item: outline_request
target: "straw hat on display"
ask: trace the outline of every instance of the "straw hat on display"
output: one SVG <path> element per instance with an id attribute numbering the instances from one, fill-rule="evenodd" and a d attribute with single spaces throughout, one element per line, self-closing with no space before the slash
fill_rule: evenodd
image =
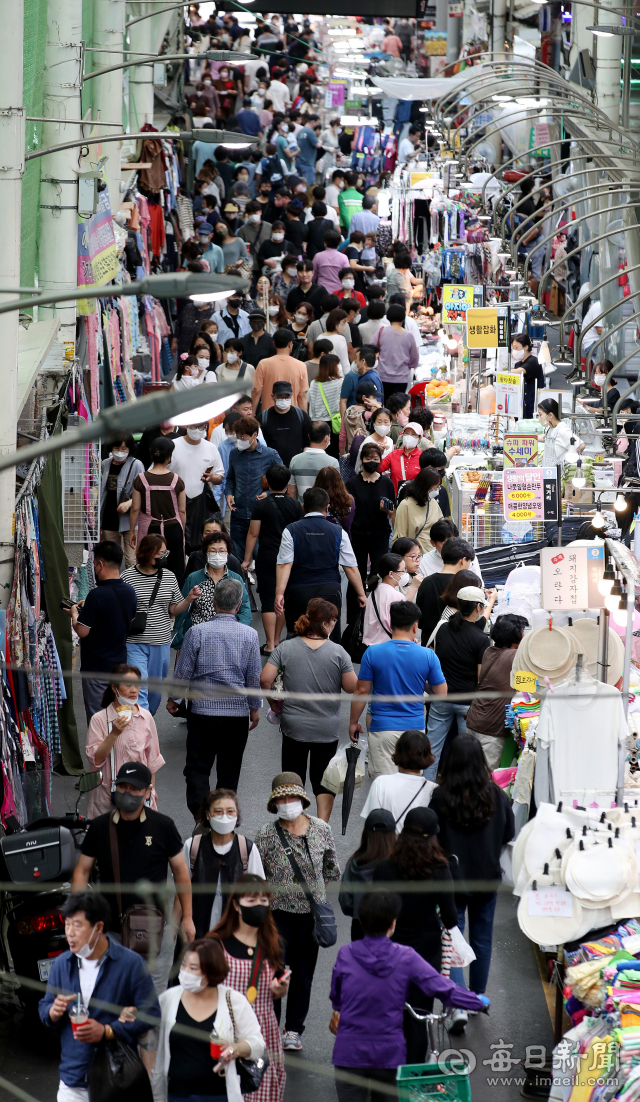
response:
<path id="1" fill-rule="evenodd" d="M 576 639 L 567 628 L 561 628 L 544 626 L 525 634 L 517 650 L 511 673 L 511 686 L 515 687 L 515 672 L 520 671 L 527 671 L 535 675 L 542 684 L 547 677 L 553 684 L 563 681 L 575 667 L 578 651 Z"/>
<path id="2" fill-rule="evenodd" d="M 574 621 L 573 625 L 566 629 L 575 637 L 579 653 L 583 653 L 585 669 L 596 679 L 597 674 L 599 626 L 596 620 L 589 618 L 585 618 Z M 614 686 L 623 673 L 624 645 L 621 638 L 613 629 L 609 627 L 608 661 L 609 665 L 607 683 Z"/>

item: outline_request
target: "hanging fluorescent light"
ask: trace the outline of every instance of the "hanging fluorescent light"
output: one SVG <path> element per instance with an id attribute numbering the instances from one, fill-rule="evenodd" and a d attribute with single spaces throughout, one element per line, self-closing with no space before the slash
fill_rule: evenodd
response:
<path id="1" fill-rule="evenodd" d="M 598 590 L 600 594 L 606 597 L 610 594 L 613 585 L 615 581 L 615 575 L 610 563 L 605 568 L 603 576 L 598 583 Z"/>
<path id="2" fill-rule="evenodd" d="M 604 604 L 607 609 L 612 613 L 618 608 L 620 600 L 623 594 L 623 591 L 617 576 L 609 593 L 605 598 Z"/>
<path id="3" fill-rule="evenodd" d="M 497 94 L 492 97 L 492 101 L 504 103 L 513 101 L 513 97 L 509 95 L 505 94 Z M 548 0 L 544 0 L 545 3 Z"/>
<path id="4" fill-rule="evenodd" d="M 579 489 L 583 488 L 586 483 L 586 478 L 583 472 L 581 459 L 577 459 L 576 472 L 572 479 L 572 484 L 574 488 Z"/>
<path id="5" fill-rule="evenodd" d="M 343 126 L 357 126 L 370 124 L 373 120 L 368 116 L 345 115 L 340 118 L 340 121 Z"/>
<path id="6" fill-rule="evenodd" d="M 196 409 L 181 413 L 169 419 L 170 424 L 181 426 L 199 424 L 209 420 L 228 410 L 231 405 L 242 395 L 240 389 L 237 394 L 233 394 L 204 404 Z M 204 397 L 206 393 L 206 389 L 209 384 L 203 383 L 201 387 Z"/>
<path id="7" fill-rule="evenodd" d="M 600 37 L 629 36 L 633 36 L 635 33 L 634 27 L 614 25 L 601 24 L 594 26 L 589 26 L 586 29 L 591 31 L 593 35 Z"/>
<path id="8" fill-rule="evenodd" d="M 604 529 L 606 522 L 598 504 L 596 512 L 593 518 L 591 523 L 593 528 L 598 529 Z"/>
<path id="9" fill-rule="evenodd" d="M 628 613 L 627 595 L 624 593 L 620 600 L 617 608 L 613 610 L 613 619 L 616 624 L 621 627 L 626 627 L 627 623 Z"/>
<path id="10" fill-rule="evenodd" d="M 616 512 L 621 512 L 625 510 L 627 504 L 625 499 L 622 494 L 618 494 L 615 499 L 614 508 Z"/>
<path id="11" fill-rule="evenodd" d="M 575 446 L 576 441 L 574 436 L 571 436 L 569 448 L 565 454 L 564 459 L 565 462 L 571 465 L 577 465 L 580 461 L 580 457 Z"/>
<path id="12" fill-rule="evenodd" d="M 190 299 L 195 302 L 211 302 L 225 300 L 238 292 L 231 290 L 226 290 L 224 291 L 215 292 L 208 294 L 195 294 L 190 296 Z"/>

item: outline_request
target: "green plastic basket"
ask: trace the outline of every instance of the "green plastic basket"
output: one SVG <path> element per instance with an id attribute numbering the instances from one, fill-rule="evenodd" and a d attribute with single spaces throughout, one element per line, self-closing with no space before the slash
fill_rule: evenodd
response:
<path id="1" fill-rule="evenodd" d="M 442 1071 L 437 1064 L 430 1064 L 403 1065 L 398 1068 L 396 1077 L 398 1088 L 399 1102 L 421 1102 L 421 1100 L 431 1100 L 439 1102 L 471 1102 L 471 1092 L 468 1068 L 457 1072 Z"/>

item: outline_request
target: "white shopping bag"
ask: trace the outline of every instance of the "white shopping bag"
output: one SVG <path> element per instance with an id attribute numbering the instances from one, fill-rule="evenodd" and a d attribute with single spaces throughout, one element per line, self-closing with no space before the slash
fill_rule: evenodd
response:
<path id="1" fill-rule="evenodd" d="M 449 933 L 451 937 L 453 952 L 449 967 L 464 967 L 468 965 L 476 959 L 476 954 L 467 942 L 458 926 L 449 929 Z"/>
<path id="2" fill-rule="evenodd" d="M 342 793 L 347 771 L 346 745 L 339 749 L 327 765 L 321 781 L 321 786 L 338 795 Z M 361 752 L 356 763 L 355 780 L 355 788 L 361 787 L 365 774 L 366 740 L 361 737 L 358 743 Z"/>

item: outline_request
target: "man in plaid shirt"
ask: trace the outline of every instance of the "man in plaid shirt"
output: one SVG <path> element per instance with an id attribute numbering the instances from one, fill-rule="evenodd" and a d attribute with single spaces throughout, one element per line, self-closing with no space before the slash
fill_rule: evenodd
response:
<path id="1" fill-rule="evenodd" d="M 188 805 L 195 817 L 203 798 L 210 790 L 209 776 L 215 760 L 217 764 L 217 786 L 237 790 L 243 755 L 249 731 L 257 727 L 262 700 L 258 694 L 247 696 L 233 694 L 214 696 L 209 687 L 218 685 L 236 689 L 259 689 L 261 666 L 257 630 L 237 622 L 242 596 L 242 586 L 237 580 L 230 578 L 217 583 L 214 599 L 215 617 L 210 621 L 192 626 L 186 634 L 175 670 L 175 680 L 196 686 L 201 683 L 204 691 L 202 699 L 193 699 L 188 717 L 187 750 L 185 771 Z M 167 708 L 172 714 L 177 714 L 179 697 L 168 699 Z"/>

